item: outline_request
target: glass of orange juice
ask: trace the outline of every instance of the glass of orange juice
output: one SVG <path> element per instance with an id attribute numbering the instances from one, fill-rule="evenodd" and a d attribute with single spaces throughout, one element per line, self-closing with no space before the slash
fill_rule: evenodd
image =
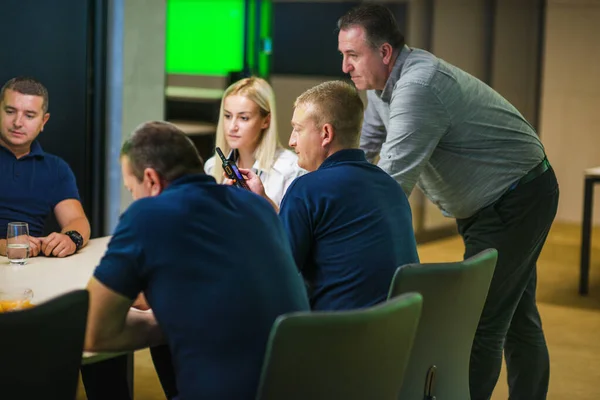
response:
<path id="1" fill-rule="evenodd" d="M 25 309 L 33 307 L 31 301 L 33 297 L 33 291 L 28 288 L 0 288 L 0 312 L 5 312 L 16 311 Z"/>

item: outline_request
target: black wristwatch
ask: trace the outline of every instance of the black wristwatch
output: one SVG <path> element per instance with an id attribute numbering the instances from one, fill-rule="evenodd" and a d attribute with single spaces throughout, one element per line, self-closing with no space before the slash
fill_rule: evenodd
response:
<path id="1" fill-rule="evenodd" d="M 74 242 L 76 246 L 76 250 L 79 250 L 83 245 L 84 241 L 82 236 L 79 232 L 72 230 L 73 231 L 68 231 L 64 233 L 66 235 Z"/>

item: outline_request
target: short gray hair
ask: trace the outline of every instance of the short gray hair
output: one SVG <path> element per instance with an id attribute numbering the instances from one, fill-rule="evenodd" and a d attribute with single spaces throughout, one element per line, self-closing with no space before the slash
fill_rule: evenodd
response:
<path id="1" fill-rule="evenodd" d="M 365 3 L 357 6 L 350 10 L 338 20 L 337 26 L 339 30 L 344 30 L 358 26 L 364 29 L 367 42 L 373 48 L 377 48 L 383 44 L 388 43 L 395 49 L 399 49 L 403 47 L 405 43 L 405 39 L 398 26 L 395 18 L 393 14 L 389 9 L 382 5 Z"/>

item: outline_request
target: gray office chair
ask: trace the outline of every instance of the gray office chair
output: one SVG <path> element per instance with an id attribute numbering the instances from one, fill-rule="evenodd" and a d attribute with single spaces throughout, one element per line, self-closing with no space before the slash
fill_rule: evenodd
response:
<path id="1" fill-rule="evenodd" d="M 75 399 L 78 384 L 79 368 L 81 363 L 87 317 L 89 296 L 87 290 L 76 290 L 25 310 L 0 314 L 0 398 L 31 400 L 37 399 L 52 400 L 60 400 Z"/>
<path id="2" fill-rule="evenodd" d="M 398 268 L 393 278 L 389 298 L 408 292 L 420 292 L 423 297 L 423 309 L 415 341 L 399 397 L 402 400 L 470 400 L 469 383 L 469 367 L 471 347 L 497 261 L 497 250 L 489 249 L 461 262 L 426 264 L 409 264 Z"/>
<path id="3" fill-rule="evenodd" d="M 257 400 L 330 400 L 334 399 L 355 400 L 375 399 L 380 400 L 395 400 L 399 392 L 420 314 L 422 298 L 418 293 L 410 293 L 396 298 L 371 308 L 339 312 L 300 312 L 280 316 L 275 322 L 270 335 L 257 396 Z"/>

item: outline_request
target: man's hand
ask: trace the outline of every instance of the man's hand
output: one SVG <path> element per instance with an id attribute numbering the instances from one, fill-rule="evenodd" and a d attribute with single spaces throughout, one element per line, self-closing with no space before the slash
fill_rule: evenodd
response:
<path id="1" fill-rule="evenodd" d="M 74 254 L 76 250 L 76 246 L 74 242 L 66 235 L 61 233 L 54 232 L 44 238 L 41 238 L 41 250 L 45 256 L 53 256 L 61 258 Z"/>
<path id="2" fill-rule="evenodd" d="M 39 255 L 41 248 L 41 238 L 37 238 L 35 237 L 29 236 L 29 242 L 30 246 L 29 253 L 29 257 L 35 257 Z M 5 239 L 0 239 L 0 256 L 7 256 L 6 252 L 7 240 Z"/>
<path id="3" fill-rule="evenodd" d="M 42 243 L 42 239 L 40 238 L 29 236 L 29 242 L 30 246 L 29 253 L 29 257 L 34 257 L 38 256 L 41 250 Z"/>

